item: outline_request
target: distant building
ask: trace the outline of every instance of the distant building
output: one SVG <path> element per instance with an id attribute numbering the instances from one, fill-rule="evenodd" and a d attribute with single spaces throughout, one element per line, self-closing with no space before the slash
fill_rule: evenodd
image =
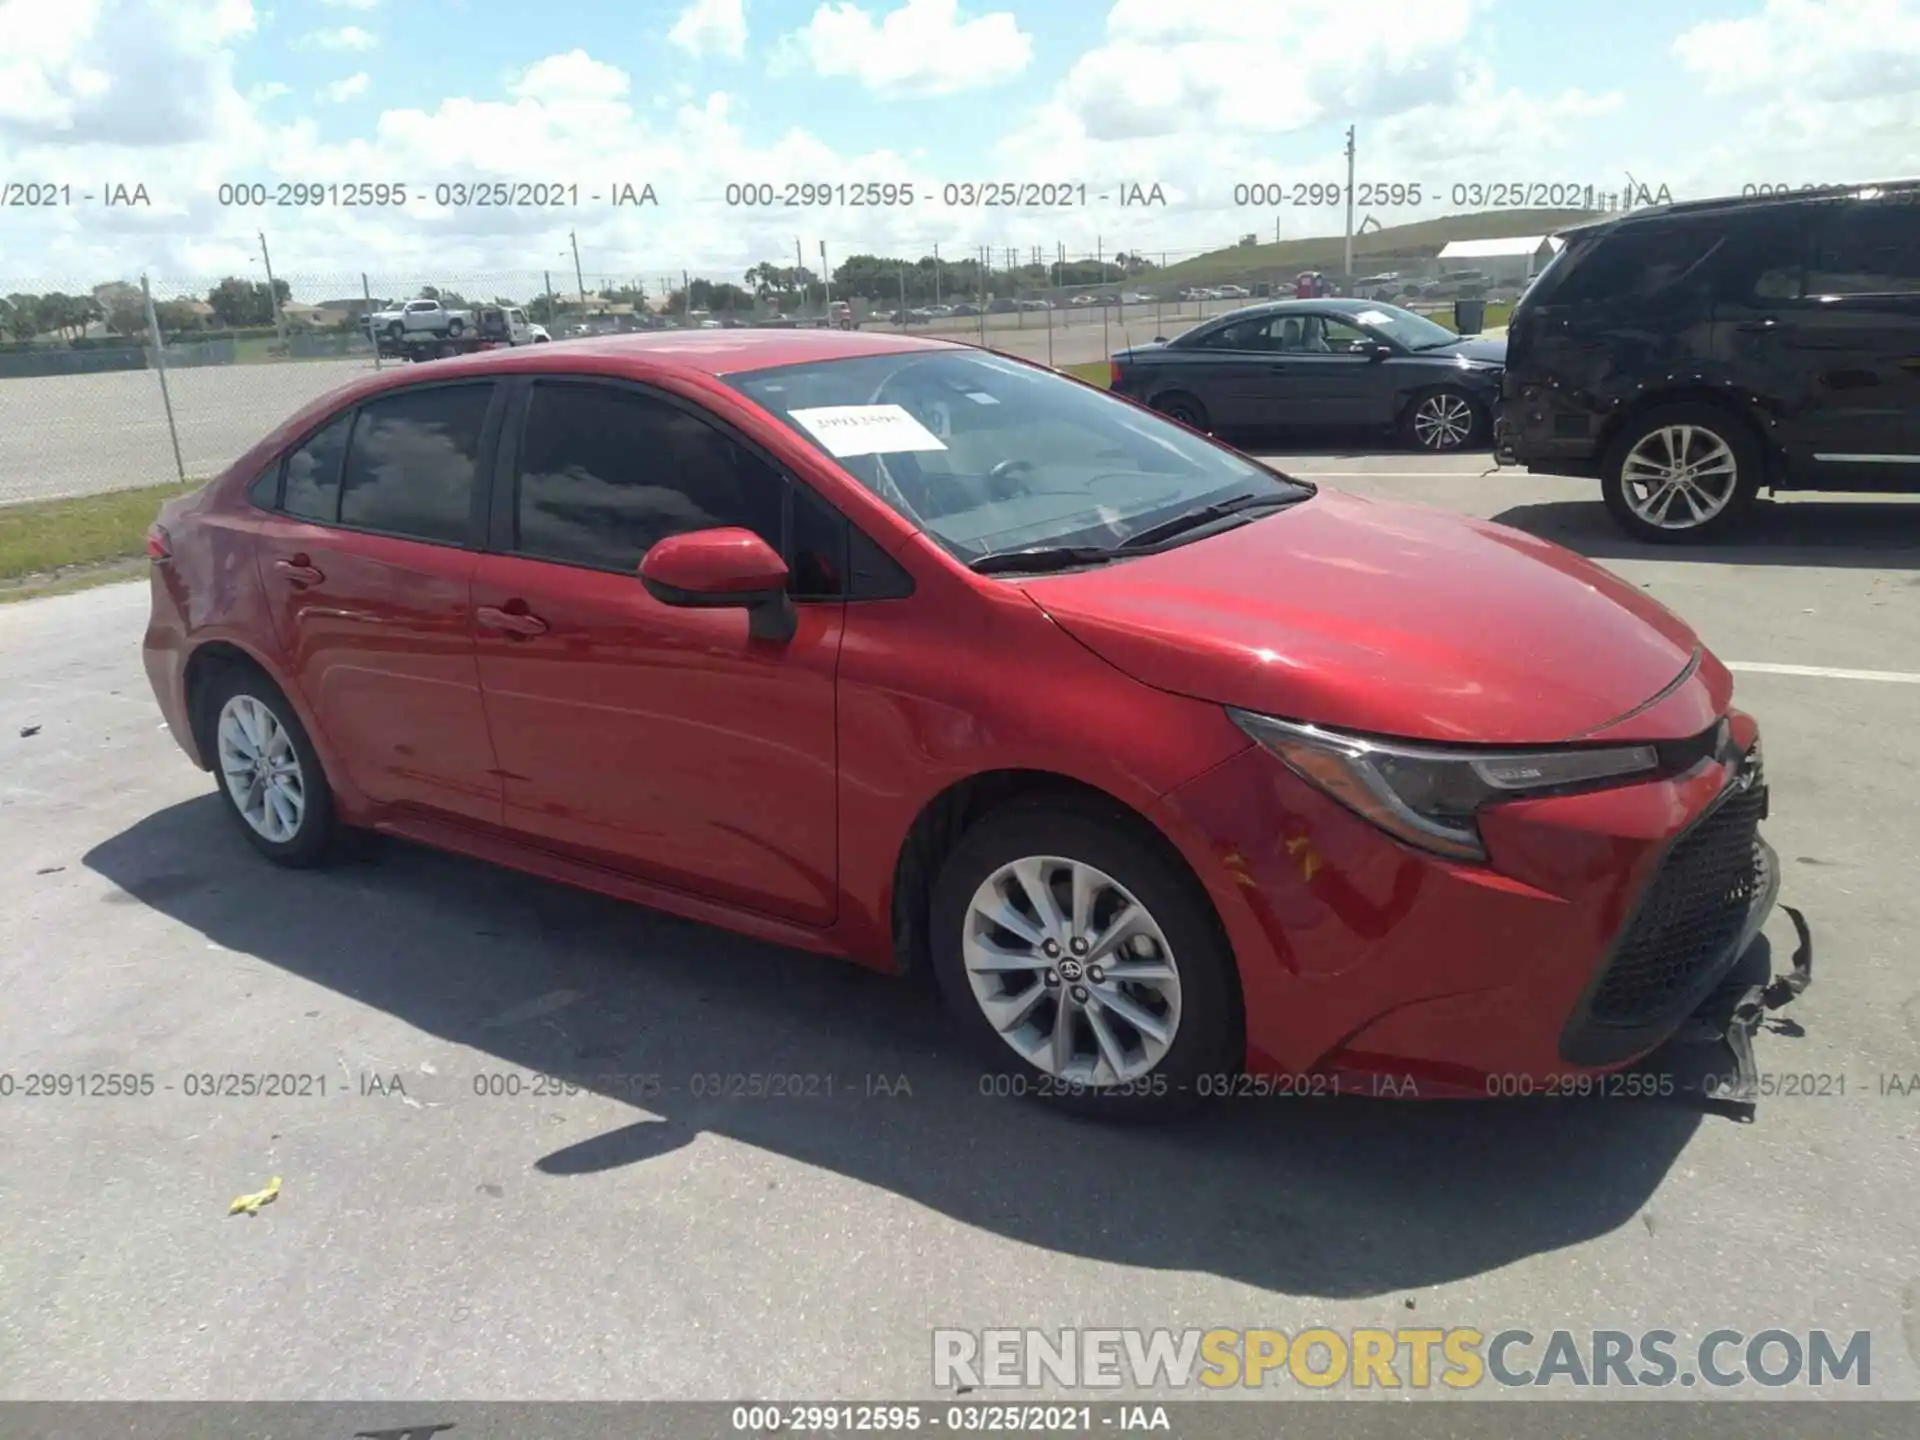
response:
<path id="1" fill-rule="evenodd" d="M 1437 260 L 1441 271 L 1473 270 L 1482 272 L 1493 285 L 1517 285 L 1544 269 L 1563 243 L 1557 237 L 1537 236 L 1450 242 L 1440 250 Z"/>

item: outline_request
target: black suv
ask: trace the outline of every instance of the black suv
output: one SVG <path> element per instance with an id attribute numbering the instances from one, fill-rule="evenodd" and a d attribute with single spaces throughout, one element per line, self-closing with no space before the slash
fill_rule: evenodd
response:
<path id="1" fill-rule="evenodd" d="M 1673 204 L 1562 231 L 1563 246 L 1511 316 L 1495 454 L 1532 472 L 1597 478 L 1617 524 L 1637 538 L 1661 542 L 1707 539 L 1731 530 L 1761 490 L 1920 491 L 1920 180 Z"/>

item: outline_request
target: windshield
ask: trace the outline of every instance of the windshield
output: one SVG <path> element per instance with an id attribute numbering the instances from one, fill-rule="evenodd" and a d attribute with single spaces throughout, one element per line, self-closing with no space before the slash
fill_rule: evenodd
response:
<path id="1" fill-rule="evenodd" d="M 1381 303 L 1353 313 L 1352 320 L 1411 350 L 1430 349 L 1453 343 L 1460 338 L 1455 332 L 1413 312 L 1394 305 Z"/>
<path id="2" fill-rule="evenodd" d="M 955 349 L 874 356 L 776 368 L 729 377 L 733 386 L 832 457 L 838 465 L 962 561 L 1043 546 L 1110 547 L 1195 507 L 1252 495 L 1283 501 L 1311 495 L 1312 487 L 1286 479 L 1141 408 L 1049 372 L 980 351 Z"/>

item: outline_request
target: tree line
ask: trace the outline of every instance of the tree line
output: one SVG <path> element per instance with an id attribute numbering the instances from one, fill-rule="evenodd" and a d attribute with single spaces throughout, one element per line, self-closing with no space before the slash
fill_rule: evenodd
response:
<path id="1" fill-rule="evenodd" d="M 803 265 L 756 264 L 744 272 L 741 283 L 695 278 L 666 292 L 662 308 L 670 312 L 707 311 L 804 310 L 822 305 L 829 298 L 918 306 L 941 300 L 1112 284 L 1143 276 L 1157 267 L 1143 255 L 1120 253 L 1108 260 L 1046 260 L 1038 250 L 988 257 L 910 259 L 864 254 L 849 256 L 824 277 Z M 0 333 L 19 343 L 49 336 L 71 341 L 97 322 L 113 335 L 131 339 L 146 333 L 145 297 L 139 286 L 117 281 L 97 285 L 84 294 L 15 292 L 0 300 Z M 202 301 L 180 297 L 154 300 L 155 317 L 164 335 L 208 329 L 268 328 L 276 323 L 275 296 L 283 307 L 293 300 L 289 281 L 260 282 L 229 275 L 210 288 Z M 489 303 L 523 308 L 535 323 L 550 324 L 579 310 L 577 292 L 562 291 L 518 301 L 496 294 Z M 646 309 L 646 287 L 636 282 L 593 291 L 594 300 Z M 459 309 L 472 304 L 455 290 L 426 285 L 416 294 Z M 396 301 L 353 299 L 338 303 L 349 318 Z"/>

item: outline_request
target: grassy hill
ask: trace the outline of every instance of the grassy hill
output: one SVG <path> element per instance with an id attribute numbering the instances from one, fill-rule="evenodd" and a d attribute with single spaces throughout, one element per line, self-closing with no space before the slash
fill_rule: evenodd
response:
<path id="1" fill-rule="evenodd" d="M 1391 268 L 1393 261 L 1432 257 L 1443 246 L 1455 240 L 1515 238 L 1544 234 L 1597 217 L 1588 211 L 1512 209 L 1450 216 L 1375 230 L 1354 236 L 1354 263 L 1359 272 Z M 1290 278 L 1300 270 L 1340 271 L 1344 256 L 1344 237 L 1331 235 L 1217 250 L 1152 271 L 1152 282 L 1205 285 L 1257 278 Z"/>

